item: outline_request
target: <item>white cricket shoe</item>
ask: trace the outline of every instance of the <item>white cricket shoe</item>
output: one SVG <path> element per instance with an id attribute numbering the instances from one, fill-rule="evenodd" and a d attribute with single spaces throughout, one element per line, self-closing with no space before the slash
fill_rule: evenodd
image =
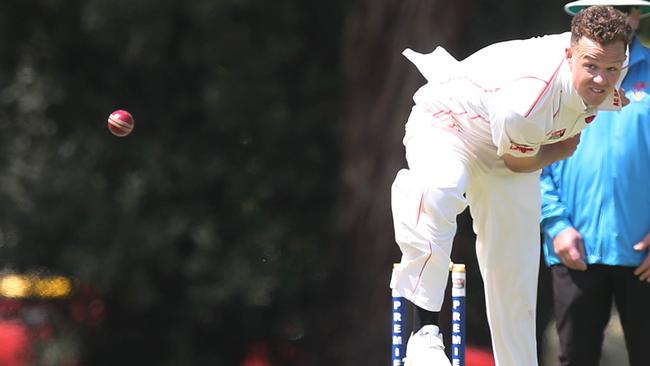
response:
<path id="1" fill-rule="evenodd" d="M 452 366 L 444 351 L 445 348 L 443 343 L 442 336 L 439 332 L 439 328 L 434 325 L 425 325 L 420 330 L 409 337 L 406 350 L 405 366 Z"/>

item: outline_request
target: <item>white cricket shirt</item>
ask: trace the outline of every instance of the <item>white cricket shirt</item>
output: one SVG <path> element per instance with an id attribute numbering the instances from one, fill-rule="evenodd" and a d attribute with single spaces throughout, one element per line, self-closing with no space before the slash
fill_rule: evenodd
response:
<path id="1" fill-rule="evenodd" d="M 440 46 L 429 54 L 420 54 L 408 49 L 403 54 L 415 64 L 428 82 L 417 91 L 413 98 L 417 105 L 425 107 L 431 114 L 432 119 L 427 122 L 420 118 L 411 120 L 407 123 L 405 140 L 420 128 L 436 123 L 456 129 L 469 145 L 492 145 L 499 157 L 506 153 L 519 157 L 534 156 L 542 145 L 557 142 L 576 135 L 594 119 L 596 110 L 587 108 L 572 84 L 571 73 L 565 54 L 566 48 L 570 47 L 570 32 L 559 34 L 497 43 L 486 47 L 459 62 Z M 597 109 L 602 110 L 619 110 L 622 103 L 616 90 Z"/>

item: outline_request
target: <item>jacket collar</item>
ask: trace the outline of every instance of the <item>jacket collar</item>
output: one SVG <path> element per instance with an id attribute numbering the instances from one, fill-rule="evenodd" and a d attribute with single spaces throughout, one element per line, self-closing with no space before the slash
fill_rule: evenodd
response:
<path id="1" fill-rule="evenodd" d="M 629 68 L 638 63 L 643 62 L 648 62 L 648 58 L 650 57 L 650 53 L 647 48 L 643 45 L 638 37 L 635 34 L 629 48 L 629 61 L 628 68 Z"/>

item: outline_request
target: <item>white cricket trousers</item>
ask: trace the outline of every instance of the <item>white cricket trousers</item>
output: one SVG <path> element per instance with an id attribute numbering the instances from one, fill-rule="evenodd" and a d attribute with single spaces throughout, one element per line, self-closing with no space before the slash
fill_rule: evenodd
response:
<path id="1" fill-rule="evenodd" d="M 537 366 L 535 319 L 540 246 L 539 239 L 540 199 L 539 173 L 514 173 L 502 167 L 487 169 L 477 161 L 477 151 L 469 152 L 461 132 L 433 127 L 421 130 L 405 142 L 409 168 L 399 171 L 393 184 L 391 197 L 396 241 L 402 253 L 401 262 L 393 270 L 391 288 L 418 306 L 430 311 L 440 311 L 444 298 L 449 272 L 450 257 L 453 239 L 457 229 L 456 218 L 469 204 L 473 222 L 473 229 L 477 235 L 476 252 L 485 290 L 486 305 L 496 366 Z"/>

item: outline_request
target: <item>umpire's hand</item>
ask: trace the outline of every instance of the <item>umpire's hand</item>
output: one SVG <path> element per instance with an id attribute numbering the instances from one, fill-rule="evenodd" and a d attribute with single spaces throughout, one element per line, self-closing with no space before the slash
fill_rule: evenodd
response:
<path id="1" fill-rule="evenodd" d="M 650 256 L 648 248 L 650 248 L 650 233 L 648 233 L 643 240 L 634 246 L 634 249 L 638 251 L 646 251 L 646 256 L 643 262 L 635 269 L 634 274 L 638 276 L 640 280 L 650 282 Z"/>
<path id="2" fill-rule="evenodd" d="M 553 240 L 554 251 L 558 256 L 563 264 L 570 269 L 583 271 L 588 268 L 584 259 L 585 257 L 584 245 L 582 237 L 578 231 L 571 227 L 569 227 L 560 232 Z"/>

